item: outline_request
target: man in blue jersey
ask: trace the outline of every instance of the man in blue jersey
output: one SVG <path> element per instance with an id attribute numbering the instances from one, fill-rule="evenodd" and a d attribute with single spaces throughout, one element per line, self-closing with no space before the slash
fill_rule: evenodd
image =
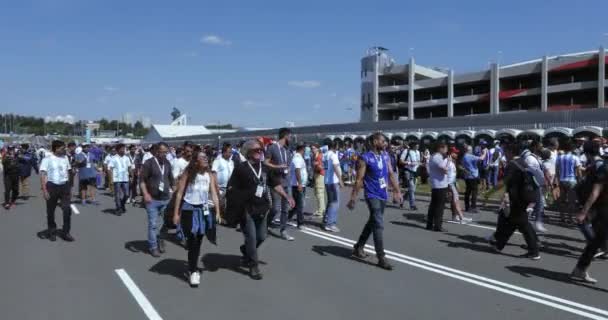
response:
<path id="1" fill-rule="evenodd" d="M 352 193 L 351 198 L 347 205 L 349 209 L 353 210 L 358 200 L 359 191 L 364 188 L 366 202 L 370 213 L 370 217 L 354 247 L 353 256 L 362 259 L 366 258 L 364 247 L 370 235 L 373 234 L 375 249 L 378 260 L 378 266 L 386 270 L 393 270 L 392 265 L 386 261 L 383 242 L 383 218 L 385 206 L 388 198 L 388 182 L 390 181 L 394 194 L 394 199 L 403 199 L 401 193 L 397 178 L 390 164 L 390 159 L 388 153 L 383 150 L 385 142 L 384 134 L 378 132 L 372 135 L 372 139 L 373 149 L 361 156 L 358 167 L 357 178 Z"/>
<path id="2" fill-rule="evenodd" d="M 581 162 L 579 157 L 573 153 L 573 146 L 571 142 L 566 142 L 564 146 L 565 154 L 559 155 L 556 161 L 556 176 L 557 182 L 560 187 L 560 218 L 562 223 L 566 223 L 566 213 L 568 214 L 568 218 L 571 222 L 576 209 L 576 191 L 575 191 L 577 180 L 581 175 Z"/>

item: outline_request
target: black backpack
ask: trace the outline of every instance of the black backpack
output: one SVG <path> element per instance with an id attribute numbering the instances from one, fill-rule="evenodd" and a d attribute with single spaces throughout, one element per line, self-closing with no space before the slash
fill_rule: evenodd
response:
<path id="1" fill-rule="evenodd" d="M 527 205 L 537 201 L 537 197 L 540 190 L 540 184 L 537 180 L 532 172 L 530 171 L 523 158 L 511 161 L 517 169 L 517 173 L 521 175 L 521 179 L 519 179 L 519 184 L 516 186 L 511 186 L 511 188 L 516 188 L 518 199 L 512 199 L 512 201 L 522 201 Z"/>

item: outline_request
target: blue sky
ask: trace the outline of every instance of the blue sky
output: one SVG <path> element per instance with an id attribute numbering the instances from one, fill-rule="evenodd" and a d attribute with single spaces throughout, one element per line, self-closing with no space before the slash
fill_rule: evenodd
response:
<path id="1" fill-rule="evenodd" d="M 227 123 L 256 127 L 275 127 L 292 121 L 299 125 L 357 121 L 359 115 L 360 59 L 368 46 L 379 45 L 387 47 L 398 62 L 405 62 L 412 52 L 419 64 L 452 68 L 458 73 L 486 68 L 489 60 L 499 59 L 504 63 L 516 62 L 545 55 L 595 49 L 601 44 L 608 45 L 608 26 L 605 22 L 608 1 L 592 1 L 581 3 L 573 1 L 364 1 L 136 1 L 6 0 L 0 2 L 0 111 L 40 116 L 72 114 L 79 119 L 118 118 L 126 112 L 149 117 L 156 123 L 167 123 L 172 105 L 190 115 L 191 123 Z"/>

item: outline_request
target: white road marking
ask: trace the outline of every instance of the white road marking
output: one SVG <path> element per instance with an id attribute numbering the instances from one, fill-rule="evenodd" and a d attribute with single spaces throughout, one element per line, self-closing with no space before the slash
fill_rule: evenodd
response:
<path id="1" fill-rule="evenodd" d="M 80 212 L 76 206 L 75 204 L 71 204 L 70 206 L 72 210 L 76 215 L 80 214 Z"/>
<path id="2" fill-rule="evenodd" d="M 147 316 L 149 320 L 162 320 L 162 318 L 148 300 L 143 293 L 137 286 L 131 278 L 124 269 L 116 269 L 115 271 L 136 301 Z"/>
<path id="3" fill-rule="evenodd" d="M 608 320 L 608 311 L 546 294 L 477 275 L 412 257 L 386 250 L 386 257 L 392 260 L 396 261 L 446 276 L 494 290 L 558 309 L 582 316 L 590 319 L 601 320 Z M 301 231 L 307 234 L 349 247 L 354 245 L 355 241 L 309 228 L 305 228 Z M 373 247 L 366 244 L 365 251 L 374 253 Z"/>

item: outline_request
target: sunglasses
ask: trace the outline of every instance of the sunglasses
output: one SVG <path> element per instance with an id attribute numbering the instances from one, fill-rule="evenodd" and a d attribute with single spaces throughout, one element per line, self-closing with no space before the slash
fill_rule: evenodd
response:
<path id="1" fill-rule="evenodd" d="M 260 153 L 264 151 L 262 148 L 256 148 L 249 150 L 254 153 Z"/>

